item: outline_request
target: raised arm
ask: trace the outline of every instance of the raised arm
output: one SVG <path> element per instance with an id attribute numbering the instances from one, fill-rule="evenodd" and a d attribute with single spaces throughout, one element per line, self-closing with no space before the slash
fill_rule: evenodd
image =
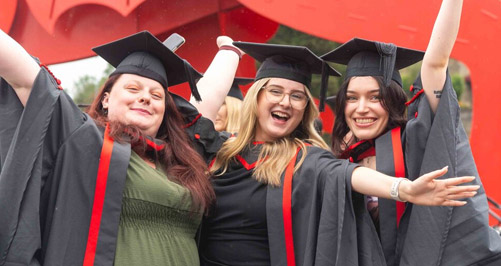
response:
<path id="1" fill-rule="evenodd" d="M 424 91 L 429 102 L 433 113 L 437 108 L 446 78 L 446 72 L 450 55 L 457 37 L 460 21 L 463 0 L 443 0 L 440 10 L 434 25 L 432 33 L 423 61 L 421 69 L 421 75 Z"/>
<path id="2" fill-rule="evenodd" d="M 4 32 L 0 29 L 0 76 L 8 82 L 14 89 L 23 106 L 27 104 L 26 103 L 30 94 L 33 83 L 40 69 L 40 68 L 33 59 L 26 51 L 26 50 Z"/>
<path id="3" fill-rule="evenodd" d="M 439 206 L 462 206 L 467 202 L 457 200 L 474 196 L 479 187 L 478 185 L 469 185 L 457 186 L 467 182 L 473 181 L 475 177 L 471 176 L 443 179 L 438 180 L 437 178 L 444 175 L 447 171 L 447 167 L 442 169 L 434 171 L 424 175 L 413 181 L 403 179 L 397 187 L 398 194 L 400 199 L 416 204 L 422 205 Z M 352 178 L 352 184 L 353 190 L 363 194 L 391 199 L 390 192 L 394 183 L 397 179 L 365 167 L 358 167 L 353 171 Z"/>
<path id="4" fill-rule="evenodd" d="M 202 78 L 198 81 L 197 86 L 202 99 L 202 102 L 197 102 L 192 96 L 190 101 L 198 110 L 203 116 L 215 122 L 218 111 L 222 105 L 232 85 L 239 62 L 239 57 L 237 53 L 231 50 L 219 50 Z M 221 36 L 217 38 L 217 43 L 218 47 L 225 46 L 229 46 L 234 47 L 232 43 L 232 39 L 226 36 Z M 244 52 L 235 47 L 243 56 Z"/>

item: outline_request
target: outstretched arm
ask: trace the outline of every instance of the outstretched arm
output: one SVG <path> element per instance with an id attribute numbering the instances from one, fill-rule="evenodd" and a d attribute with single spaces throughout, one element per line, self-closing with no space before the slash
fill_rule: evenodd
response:
<path id="1" fill-rule="evenodd" d="M 425 94 L 430 104 L 432 111 L 436 112 L 442 91 L 446 78 L 446 72 L 450 55 L 452 51 L 458 33 L 462 8 L 463 0 L 443 0 L 439 13 L 435 22 L 430 40 L 422 63 L 421 72 L 422 83 Z"/>
<path id="2" fill-rule="evenodd" d="M 479 188 L 479 185 L 466 185 L 460 186 L 458 185 L 472 181 L 476 178 L 471 176 L 442 179 L 436 179 L 448 172 L 446 167 L 426 174 L 413 181 L 405 179 L 398 185 L 399 197 L 404 201 L 408 201 L 414 204 L 436 206 L 462 206 L 467 202 L 458 200 L 461 199 L 474 196 Z M 393 184 L 397 179 L 365 167 L 358 167 L 353 171 L 352 178 L 352 184 L 353 190 L 363 194 L 386 198 L 390 198 L 390 192 Z"/>
<path id="3" fill-rule="evenodd" d="M 4 32 L 0 29 L 0 76 L 8 82 L 14 89 L 18 97 L 23 105 L 26 105 L 26 103 L 30 94 L 33 83 L 40 69 L 40 68 L 30 55 L 26 51 L 26 50 Z"/>
<path id="4" fill-rule="evenodd" d="M 224 102 L 233 82 L 240 58 L 236 52 L 229 50 L 219 50 L 202 78 L 198 81 L 197 86 L 202 99 L 202 102 L 197 102 L 192 96 L 190 101 L 198 110 L 203 116 L 215 122 L 218 111 Z M 221 36 L 217 38 L 217 43 L 218 47 L 224 46 L 233 46 L 233 40 L 226 36 Z M 243 56 L 244 52 L 235 47 L 237 49 L 238 49 Z"/>

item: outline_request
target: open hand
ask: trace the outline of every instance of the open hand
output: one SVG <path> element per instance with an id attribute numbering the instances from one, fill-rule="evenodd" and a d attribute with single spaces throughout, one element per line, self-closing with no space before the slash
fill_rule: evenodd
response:
<path id="1" fill-rule="evenodd" d="M 443 168 L 426 174 L 413 181 L 409 181 L 407 180 L 400 183 L 399 191 L 401 199 L 420 205 L 439 206 L 461 206 L 466 204 L 466 201 L 461 201 L 461 199 L 472 197 L 476 194 L 480 186 L 478 185 L 460 185 L 475 180 L 474 176 L 457 177 L 437 180 L 437 178 L 442 176 L 448 172 L 448 166 Z"/>

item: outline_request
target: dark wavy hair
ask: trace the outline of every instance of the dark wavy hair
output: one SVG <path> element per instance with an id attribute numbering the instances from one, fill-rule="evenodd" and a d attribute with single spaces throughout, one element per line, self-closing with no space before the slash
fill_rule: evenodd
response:
<path id="1" fill-rule="evenodd" d="M 191 193 L 193 200 L 192 206 L 194 210 L 201 208 L 206 212 L 211 202 L 216 198 L 211 184 L 209 180 L 208 167 L 200 155 L 196 152 L 190 139 L 183 128 L 184 124 L 183 118 L 168 91 L 165 98 L 165 111 L 162 123 L 157 134 L 156 138 L 165 141 L 165 148 L 155 154 L 165 170 L 169 179 L 187 188 Z M 116 141 L 126 141 L 130 142 L 133 150 L 141 155 L 146 155 L 146 148 L 145 137 L 140 130 L 132 126 L 122 125 L 120 123 L 108 121 L 106 110 L 102 107 L 102 101 L 106 92 L 110 93 L 113 86 L 121 75 L 113 75 L 106 82 L 100 90 L 88 110 L 88 114 L 95 120 L 98 125 L 104 125 L 109 122 L 110 128 L 110 134 Z"/>
<path id="2" fill-rule="evenodd" d="M 389 113 L 388 123 L 384 131 L 385 132 L 396 127 L 404 127 L 407 121 L 406 116 L 406 105 L 407 97 L 401 86 L 392 80 L 388 87 L 384 86 L 383 78 L 380 76 L 372 76 L 378 83 L 380 90 L 380 97 L 382 106 Z M 337 156 L 341 155 L 344 150 L 355 141 L 359 141 L 353 135 L 353 141 L 346 142 L 344 139 L 350 130 L 345 119 L 346 95 L 350 79 L 347 79 L 341 86 L 337 94 L 335 106 L 335 120 L 332 132 L 332 142 L 331 146 L 333 153 Z"/>

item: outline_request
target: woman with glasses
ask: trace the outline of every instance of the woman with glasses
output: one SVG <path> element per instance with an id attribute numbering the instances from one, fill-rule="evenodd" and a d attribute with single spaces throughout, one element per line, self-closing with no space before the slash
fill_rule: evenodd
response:
<path id="1" fill-rule="evenodd" d="M 312 73 L 327 75 L 338 75 L 335 71 L 305 47 L 235 42 L 235 46 L 262 62 L 253 85 L 249 89 L 244 100 L 239 134 L 225 141 L 221 148 L 210 153 L 209 149 L 204 150 L 207 157 L 213 156 L 210 166 L 216 201 L 203 221 L 199 241 L 200 265 L 347 265 L 386 265 L 376 233 L 371 224 L 358 222 L 354 216 L 362 207 L 353 205 L 351 198 L 352 190 L 394 199 L 429 205 L 459 206 L 464 204 L 456 199 L 473 196 L 476 186 L 454 187 L 460 183 L 471 181 L 469 177 L 446 181 L 434 180 L 448 171 L 443 169 L 425 175 L 413 182 L 403 179 L 393 178 L 343 160 L 336 160 L 326 144 L 315 130 L 313 121 L 318 117 L 318 110 L 309 91 Z M 206 128 L 193 128 L 191 134 L 204 134 L 208 144 L 212 142 L 206 137 L 209 133 Z M 206 98 L 201 103 L 212 104 L 211 98 Z"/>

